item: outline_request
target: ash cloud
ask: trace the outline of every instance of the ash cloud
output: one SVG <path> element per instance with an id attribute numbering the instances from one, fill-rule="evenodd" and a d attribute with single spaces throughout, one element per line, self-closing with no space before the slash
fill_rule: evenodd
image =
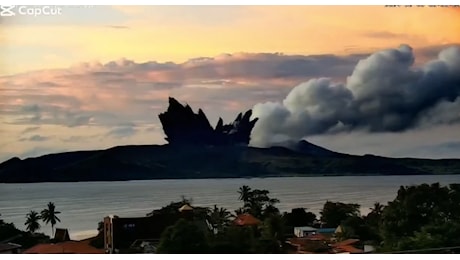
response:
<path id="1" fill-rule="evenodd" d="M 437 59 L 432 60 L 418 67 L 413 66 L 415 59 L 412 48 L 407 45 L 402 45 L 398 48 L 379 51 L 358 62 L 350 76 L 343 82 L 334 82 L 328 78 L 312 79 L 293 88 L 282 102 L 260 103 L 254 106 L 253 117 L 258 117 L 259 121 L 252 133 L 252 144 L 258 146 L 265 146 L 283 140 L 298 140 L 312 135 L 327 134 L 357 130 L 371 132 L 401 132 L 419 127 L 434 125 L 458 123 L 460 119 L 460 113 L 451 109 L 460 106 L 460 46 L 449 47 L 439 52 Z"/>

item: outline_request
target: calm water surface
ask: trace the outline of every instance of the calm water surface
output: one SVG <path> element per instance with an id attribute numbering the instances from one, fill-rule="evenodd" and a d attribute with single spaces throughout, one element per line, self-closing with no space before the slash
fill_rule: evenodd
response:
<path id="1" fill-rule="evenodd" d="M 90 236 L 96 233 L 97 224 L 105 216 L 113 214 L 123 217 L 132 217 L 143 216 L 152 210 L 159 208 L 171 202 L 180 200 L 182 195 L 193 199 L 193 205 L 202 206 L 211 206 L 215 204 L 233 210 L 242 205 L 238 200 L 238 188 L 243 185 L 248 185 L 253 188 L 269 190 L 271 196 L 280 199 L 279 207 L 281 211 L 287 211 L 295 207 L 304 207 L 318 214 L 326 200 L 332 201 L 351 202 L 361 204 L 363 213 L 367 213 L 369 208 L 376 202 L 385 203 L 394 199 L 400 185 L 407 185 L 438 182 L 442 184 L 460 183 L 460 175 L 442 175 L 440 176 L 370 176 L 336 177 L 303 177 L 281 178 L 239 179 L 162 180 L 135 181 L 119 182 L 42 183 L 22 184 L 0 184 L 0 213 L 6 222 L 12 222 L 18 227 L 24 229 L 25 215 L 31 210 L 41 211 L 49 201 L 53 201 L 58 210 L 62 212 L 59 216 L 61 220 L 57 227 L 68 228 L 72 239 L 78 239 Z M 49 234 L 51 229 L 49 226 L 42 226 L 42 231 Z"/>

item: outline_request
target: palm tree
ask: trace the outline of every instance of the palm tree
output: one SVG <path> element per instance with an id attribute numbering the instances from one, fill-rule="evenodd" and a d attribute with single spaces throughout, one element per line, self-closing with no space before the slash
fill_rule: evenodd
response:
<path id="1" fill-rule="evenodd" d="M 230 222 L 230 218 L 232 215 L 228 210 L 222 207 L 218 209 L 217 205 L 214 205 L 214 208 L 208 212 L 208 219 L 215 232 L 217 231 L 218 232 L 223 230 L 223 228 L 227 226 Z"/>
<path id="2" fill-rule="evenodd" d="M 37 211 L 31 210 L 26 216 L 26 220 L 25 224 L 29 232 L 33 233 L 41 228 L 39 221 L 41 218 L 41 217 Z"/>
<path id="3" fill-rule="evenodd" d="M 41 218 L 46 224 L 51 223 L 52 229 L 52 236 L 54 236 L 54 227 L 58 220 L 60 223 L 60 219 L 56 216 L 62 212 L 60 212 L 55 210 L 55 206 L 53 202 L 49 202 L 46 209 L 42 210 L 41 214 Z"/>
<path id="4" fill-rule="evenodd" d="M 373 208 L 370 208 L 371 212 L 372 212 L 377 215 L 381 215 L 383 211 L 384 207 L 385 206 L 379 203 L 380 202 L 375 202 Z"/>
<path id="5" fill-rule="evenodd" d="M 251 190 L 250 186 L 244 185 L 240 187 L 238 193 L 240 194 L 239 199 L 240 200 L 244 201 L 242 202 L 247 202 L 250 196 Z"/>

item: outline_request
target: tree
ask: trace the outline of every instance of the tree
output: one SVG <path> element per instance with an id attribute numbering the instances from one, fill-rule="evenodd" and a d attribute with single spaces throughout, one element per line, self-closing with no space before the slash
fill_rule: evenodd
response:
<path id="1" fill-rule="evenodd" d="M 285 234 L 285 224 L 283 219 L 282 216 L 278 215 L 273 215 L 271 216 L 266 218 L 263 223 L 262 230 L 262 237 L 266 239 L 277 241 L 278 245 L 284 242 Z"/>
<path id="2" fill-rule="evenodd" d="M 212 237 L 210 245 L 210 253 L 219 254 L 243 254 L 256 253 L 256 248 L 257 240 L 254 235 L 253 228 L 245 226 L 241 227 L 237 226 L 229 226 L 228 228 Z"/>
<path id="3" fill-rule="evenodd" d="M 230 222 L 230 218 L 232 215 L 227 209 L 223 208 L 218 208 L 215 204 L 213 209 L 208 211 L 207 221 L 208 219 L 208 221 L 211 225 L 215 233 L 223 231 L 224 228 L 228 226 Z"/>
<path id="4" fill-rule="evenodd" d="M 350 217 L 360 217 L 360 205 L 356 204 L 348 204 L 340 202 L 333 202 L 327 201 L 324 205 L 322 211 L 320 212 L 321 216 L 321 220 L 327 227 L 334 228 L 338 226 L 345 220 Z"/>
<path id="5" fill-rule="evenodd" d="M 239 199 L 240 200 L 244 201 L 244 202 L 248 201 L 249 195 L 250 197 L 251 188 L 249 186 L 245 185 L 244 185 L 240 187 L 238 193 L 240 194 Z"/>
<path id="6" fill-rule="evenodd" d="M 104 223 L 103 221 L 99 221 L 97 227 L 98 232 L 97 236 L 90 241 L 90 245 L 96 248 L 100 248 L 100 249 L 104 248 Z"/>
<path id="7" fill-rule="evenodd" d="M 41 228 L 39 221 L 41 218 L 41 217 L 38 212 L 31 210 L 26 216 L 26 221 L 25 223 L 27 230 L 28 231 L 32 233 L 33 233 Z"/>
<path id="8" fill-rule="evenodd" d="M 460 203 L 460 184 L 452 184 L 448 186 L 442 186 L 438 183 L 432 184 L 423 184 L 415 186 L 401 186 L 395 199 L 388 204 L 383 210 L 381 217 L 381 233 L 383 238 L 384 250 L 398 250 L 413 247 L 422 248 L 426 245 L 437 245 L 442 240 L 440 244 L 445 246 L 453 242 L 460 242 L 457 235 L 453 235 L 452 230 L 460 231 L 460 226 L 456 223 L 460 223 L 459 207 Z M 399 241 L 404 241 L 404 245 Z"/>
<path id="9" fill-rule="evenodd" d="M 56 211 L 55 206 L 53 202 L 49 202 L 47 205 L 47 206 L 48 207 L 41 211 L 41 218 L 46 224 L 51 223 L 52 231 L 52 236 L 54 236 L 54 227 L 56 223 L 61 221 L 57 215 L 61 213 L 62 212 Z"/>
<path id="10" fill-rule="evenodd" d="M 268 190 L 262 190 L 256 189 L 252 190 L 249 186 L 243 185 L 245 186 L 240 187 L 238 193 L 240 194 L 239 199 L 243 201 L 243 207 L 235 212 L 249 213 L 255 217 L 263 220 L 264 219 L 274 214 L 279 214 L 279 210 L 275 205 L 280 201 L 275 198 L 271 198 L 268 196 L 269 192 Z"/>
<path id="11" fill-rule="evenodd" d="M 161 237 L 159 247 L 158 245 L 157 253 L 175 254 L 192 254 L 207 253 L 209 250 L 209 245 L 207 240 L 205 231 L 199 227 L 196 223 L 182 219 L 181 219 L 173 226 L 168 227 L 163 233 Z"/>
<path id="12" fill-rule="evenodd" d="M 283 217 L 285 220 L 287 225 L 291 227 L 309 226 L 313 226 L 316 220 L 316 216 L 315 214 L 311 212 L 307 212 L 305 208 L 293 208 L 290 213 L 285 213 Z"/>
<path id="13" fill-rule="evenodd" d="M 3 219 L 0 218 L 0 226 L 4 224 L 5 223 Z M 1 213 L 0 216 L 1 218 Z"/>

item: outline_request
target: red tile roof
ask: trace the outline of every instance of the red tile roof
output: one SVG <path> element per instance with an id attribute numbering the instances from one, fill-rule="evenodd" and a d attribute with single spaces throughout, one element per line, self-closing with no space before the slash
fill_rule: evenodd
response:
<path id="1" fill-rule="evenodd" d="M 105 253 L 103 249 L 99 249 L 95 248 L 84 242 L 76 241 L 68 241 L 54 244 L 39 244 L 35 246 L 24 251 L 23 253 L 28 254 L 103 254 Z"/>
<path id="2" fill-rule="evenodd" d="M 343 241 L 341 241 L 332 245 L 335 251 L 341 252 L 356 253 L 363 253 L 364 251 L 353 246 L 353 244 L 354 244 L 360 241 L 359 239 L 347 239 Z"/>
<path id="3" fill-rule="evenodd" d="M 335 248 L 336 250 L 341 251 L 342 251 L 350 253 L 364 253 L 364 251 L 360 249 L 354 247 L 350 245 L 343 245 L 345 246 L 340 246 Z"/>
<path id="4" fill-rule="evenodd" d="M 331 246 L 335 247 L 344 246 L 351 245 L 360 241 L 359 239 L 347 239 L 336 243 Z"/>
<path id="5" fill-rule="evenodd" d="M 316 234 L 312 234 L 307 236 L 306 238 L 310 239 L 311 240 L 327 240 L 327 237 L 325 235 L 318 233 Z"/>
<path id="6" fill-rule="evenodd" d="M 242 226 L 248 226 L 257 225 L 261 224 L 261 221 L 250 214 L 249 213 L 245 213 L 237 216 L 233 222 L 235 225 Z"/>

